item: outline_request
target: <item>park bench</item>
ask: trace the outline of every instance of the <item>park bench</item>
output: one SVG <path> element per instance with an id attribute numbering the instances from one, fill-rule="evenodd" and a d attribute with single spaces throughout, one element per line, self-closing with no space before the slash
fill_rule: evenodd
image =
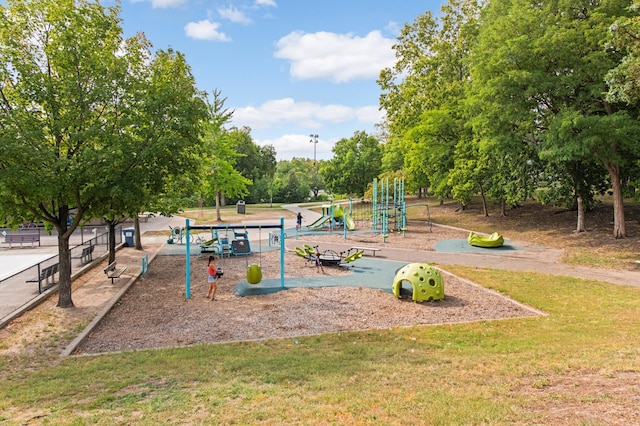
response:
<path id="1" fill-rule="evenodd" d="M 104 273 L 108 276 L 107 277 L 111 279 L 112 284 L 114 284 L 114 280 L 115 278 L 119 278 L 124 272 L 127 268 L 126 266 L 118 268 L 117 266 L 117 262 L 115 261 L 111 263 L 104 269 Z"/>
<path id="2" fill-rule="evenodd" d="M 357 246 L 353 246 L 348 250 L 349 252 L 354 251 L 368 251 L 372 252 L 373 256 L 375 257 L 377 251 L 379 251 L 382 249 L 375 247 L 367 247 Z"/>
<path id="3" fill-rule="evenodd" d="M 40 273 L 38 276 L 28 280 L 25 282 L 39 282 L 39 293 L 55 284 L 55 275 L 58 271 L 59 267 L 59 263 L 57 263 L 41 269 L 40 268 Z M 42 286 L 43 281 L 46 285 Z"/>
<path id="4" fill-rule="evenodd" d="M 81 265 L 85 265 L 91 262 L 92 260 L 92 254 L 94 250 L 95 246 L 91 245 L 83 248 L 80 256 L 75 256 L 71 258 L 76 259 L 80 259 L 80 261 Z"/>
<path id="5" fill-rule="evenodd" d="M 13 244 L 19 243 L 22 248 L 24 243 L 31 243 L 32 246 L 37 242 L 40 247 L 40 237 L 39 233 L 18 233 L 14 234 L 9 234 L 5 235 L 5 239 L 4 244 L 9 244 L 10 249 Z"/>

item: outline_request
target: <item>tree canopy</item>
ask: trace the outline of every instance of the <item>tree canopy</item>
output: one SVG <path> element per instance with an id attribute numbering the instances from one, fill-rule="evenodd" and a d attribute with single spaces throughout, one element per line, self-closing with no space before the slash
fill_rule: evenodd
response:
<path id="1" fill-rule="evenodd" d="M 402 156 L 409 180 L 428 185 L 430 191 L 441 198 L 451 196 L 465 204 L 476 194 L 482 195 L 485 211 L 487 197 L 513 206 L 535 193 L 543 202 L 567 202 L 580 208 L 593 206 L 596 195 L 608 190 L 614 197 L 614 238 L 625 237 L 623 200 L 626 186 L 639 182 L 632 174 L 638 169 L 640 127 L 638 120 L 638 45 L 638 8 L 629 0 L 592 1 L 560 0 L 536 3 L 525 0 L 449 0 L 438 19 L 428 12 L 403 29 L 395 47 L 398 60 L 395 66 L 382 72 L 379 83 L 382 90 L 381 105 L 388 113 L 388 140 L 399 141 L 389 147 Z"/>
<path id="2" fill-rule="evenodd" d="M 327 188 L 331 191 L 342 194 L 363 195 L 369 184 L 381 173 L 382 155 L 382 149 L 378 140 L 364 131 L 356 132 L 351 138 L 339 140 L 334 146 L 332 150 L 334 157 L 322 165 L 320 172 Z"/>
<path id="3" fill-rule="evenodd" d="M 135 212 L 151 200 L 153 192 L 192 165 L 188 157 L 176 160 L 186 152 L 197 151 L 201 121 L 206 110 L 182 55 L 169 51 L 151 55 L 149 42 L 140 34 L 128 39 L 123 39 L 118 7 L 103 7 L 99 3 L 83 0 L 13 0 L 0 8 L 0 154 L 3 158 L 0 168 L 0 214 L 14 225 L 26 220 L 41 221 L 57 231 L 60 270 L 58 307 L 72 307 L 70 275 L 69 237 L 85 218 L 120 215 Z M 70 227 L 67 222 L 71 209 L 76 212 Z"/>

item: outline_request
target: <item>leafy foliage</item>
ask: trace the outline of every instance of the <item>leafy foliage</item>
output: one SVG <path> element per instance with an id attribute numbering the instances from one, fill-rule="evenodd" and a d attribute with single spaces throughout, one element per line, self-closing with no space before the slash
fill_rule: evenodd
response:
<path id="1" fill-rule="evenodd" d="M 369 183 L 378 176 L 381 170 L 382 158 L 382 149 L 379 142 L 375 137 L 367 135 L 366 132 L 356 132 L 351 139 L 342 139 L 336 143 L 333 149 L 334 157 L 321 166 L 320 172 L 326 185 L 329 190 L 337 193 L 359 195 L 364 194 Z"/>

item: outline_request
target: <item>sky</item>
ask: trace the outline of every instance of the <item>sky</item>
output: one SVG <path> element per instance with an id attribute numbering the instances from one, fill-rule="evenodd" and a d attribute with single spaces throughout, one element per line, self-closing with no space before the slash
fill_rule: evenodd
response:
<path id="1" fill-rule="evenodd" d="M 174 49 L 185 54 L 199 89 L 211 93 L 218 89 L 226 100 L 225 106 L 234 112 L 231 126 L 250 128 L 253 141 L 261 146 L 271 144 L 276 148 L 278 160 L 289 160 L 294 157 L 302 158 L 331 159 L 333 147 L 338 140 L 352 137 L 357 130 L 375 134 L 375 124 L 382 121 L 384 113 L 379 110 L 380 89 L 376 81 L 382 68 L 394 66 L 395 58 L 392 46 L 404 24 L 413 22 L 417 16 L 430 10 L 437 15 L 445 0 L 165 0 L 121 0 L 121 19 L 126 38 L 142 31 L 156 49 Z M 112 5 L 116 2 L 102 1 L 103 6 Z"/>

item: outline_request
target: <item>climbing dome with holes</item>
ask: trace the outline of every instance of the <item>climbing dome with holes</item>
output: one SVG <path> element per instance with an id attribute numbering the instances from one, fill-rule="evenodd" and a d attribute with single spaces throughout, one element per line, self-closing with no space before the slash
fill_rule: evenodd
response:
<path id="1" fill-rule="evenodd" d="M 440 300 L 444 299 L 444 281 L 439 271 L 435 268 L 425 263 L 410 263 L 399 269 L 395 275 L 392 288 L 394 295 L 398 298 L 402 298 L 403 283 L 408 282 L 412 287 L 412 300 L 415 302 L 419 301 Z"/>

